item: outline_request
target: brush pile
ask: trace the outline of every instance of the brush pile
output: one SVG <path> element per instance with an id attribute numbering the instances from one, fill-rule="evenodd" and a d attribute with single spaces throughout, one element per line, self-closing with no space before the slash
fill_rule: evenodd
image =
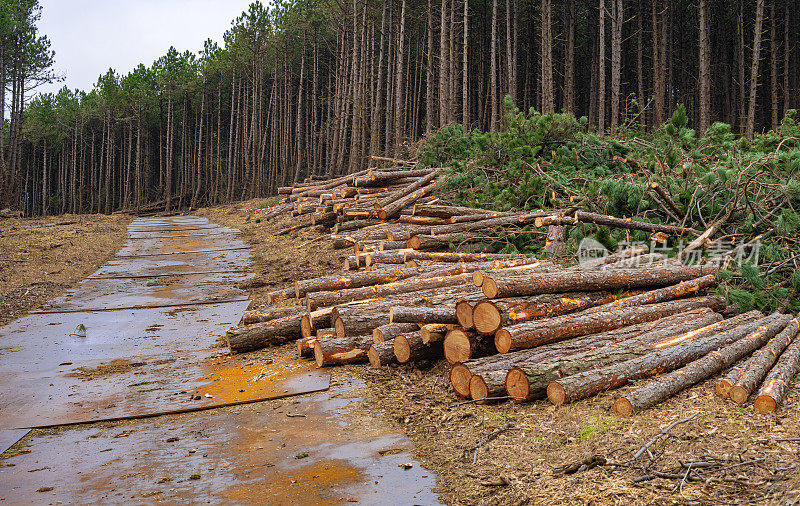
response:
<path id="1" fill-rule="evenodd" d="M 231 352 L 239 353 L 295 341 L 300 357 L 315 357 L 318 367 L 369 362 L 373 367 L 410 363 L 422 366 L 443 358 L 451 365 L 449 380 L 456 394 L 482 404 L 508 398 L 521 402 L 545 397 L 557 406 L 656 375 L 662 376 L 615 400 L 613 410 L 625 417 L 657 404 L 684 389 L 728 369 L 716 392 L 741 404 L 754 395 L 758 412 L 775 410 L 800 366 L 799 321 L 781 313 L 766 315 L 754 310 L 729 318 L 725 301 L 713 294 L 722 259 L 694 265 L 650 251 L 646 246 L 632 247 L 573 266 L 497 251 L 498 239 L 524 228 L 546 227 L 548 244 L 557 244 L 564 236 L 564 228 L 579 223 L 592 223 L 664 236 L 693 238 L 687 249 L 701 247 L 705 232 L 686 227 L 656 224 L 580 211 L 580 202 L 568 209 L 527 212 L 494 212 L 442 204 L 434 193 L 444 180 L 443 170 L 408 167 L 366 171 L 326 181 L 311 181 L 279 189 L 284 201 L 265 211 L 264 219 L 290 214 L 297 219 L 280 234 L 317 226 L 337 249 L 352 249 L 341 272 L 322 277 L 295 281 L 292 286 L 269 293 L 270 308 L 245 313 L 242 326 L 230 330 L 227 335 Z M 297 299 L 301 305 L 285 305 L 288 299 Z"/>

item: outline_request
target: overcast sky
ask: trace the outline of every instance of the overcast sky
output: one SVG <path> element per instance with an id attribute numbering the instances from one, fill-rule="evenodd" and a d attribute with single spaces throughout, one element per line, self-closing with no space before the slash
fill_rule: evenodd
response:
<path id="1" fill-rule="evenodd" d="M 196 53 L 203 48 L 203 43 L 208 37 L 221 44 L 223 33 L 231 26 L 231 22 L 248 7 L 250 0 L 40 0 L 42 15 L 39 24 L 40 33 L 49 36 L 55 53 L 55 69 L 67 78 L 62 82 L 40 87 L 37 91 L 56 91 L 66 84 L 71 89 L 90 90 L 100 75 L 112 67 L 123 76 L 140 63 L 149 66 L 173 45 L 180 51 L 189 50 Z"/>

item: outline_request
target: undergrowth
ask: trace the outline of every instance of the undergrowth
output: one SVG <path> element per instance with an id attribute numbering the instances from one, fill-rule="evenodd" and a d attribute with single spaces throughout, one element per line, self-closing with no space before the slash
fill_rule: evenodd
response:
<path id="1" fill-rule="evenodd" d="M 727 254 L 730 259 L 718 276 L 722 282 L 719 290 L 738 310 L 800 310 L 800 249 L 798 236 L 800 218 L 800 130 L 794 110 L 790 110 L 777 131 L 767 131 L 750 140 L 735 135 L 728 124 L 714 123 L 702 136 L 689 127 L 685 107 L 679 106 L 670 120 L 653 132 L 637 124 L 624 125 L 614 135 L 592 132 L 586 119 L 566 113 L 542 114 L 532 109 L 523 114 L 507 97 L 502 126 L 494 132 L 468 131 L 460 124 L 448 125 L 423 140 L 418 156 L 422 165 L 448 167 L 450 172 L 445 189 L 454 204 L 500 211 L 550 209 L 568 209 L 579 204 L 581 210 L 650 222 L 686 226 L 702 232 L 719 219 L 723 224 L 705 251 L 706 257 Z M 566 253 L 572 253 L 583 238 L 590 237 L 612 250 L 623 244 L 642 242 L 651 244 L 651 248 L 673 256 L 693 237 L 660 239 L 647 233 L 586 224 L 570 227 Z M 544 231 L 529 226 L 511 232 L 497 231 L 497 245 L 505 252 L 528 252 L 542 254 L 545 243 Z M 676 213 L 649 185 L 654 182 L 666 191 L 678 208 Z"/>

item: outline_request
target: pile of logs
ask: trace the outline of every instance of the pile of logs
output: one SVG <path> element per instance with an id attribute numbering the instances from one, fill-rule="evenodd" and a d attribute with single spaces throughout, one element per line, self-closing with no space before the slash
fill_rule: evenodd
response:
<path id="1" fill-rule="evenodd" d="M 499 213 L 440 204 L 432 193 L 442 181 L 440 170 L 411 168 L 366 171 L 326 181 L 311 181 L 279 190 L 286 198 L 265 212 L 267 218 L 285 214 L 304 218 L 279 233 L 315 226 L 328 234 L 335 248 L 353 248 L 340 273 L 304 280 L 269 294 L 270 308 L 245 313 L 242 326 L 230 330 L 227 335 L 232 352 L 245 352 L 294 341 L 300 357 L 313 357 L 319 367 L 368 362 L 374 367 L 410 363 L 426 365 L 443 357 L 450 365 L 449 379 L 455 394 L 482 403 L 509 398 L 519 402 L 546 398 L 557 406 L 655 376 L 659 377 L 616 399 L 612 408 L 617 415 L 628 416 L 659 403 L 686 388 L 729 369 L 716 386 L 717 394 L 741 405 L 754 395 L 756 411 L 775 411 L 800 367 L 798 320 L 782 314 L 764 315 L 756 311 L 725 318 L 727 304 L 713 293 L 718 266 L 714 261 L 692 266 L 653 253 L 643 246 L 620 251 L 588 264 L 566 267 L 549 260 L 493 253 L 490 239 L 499 230 L 525 226 L 561 227 L 583 221 L 671 235 L 701 235 L 700 231 L 585 213 L 576 208 L 553 212 Z M 284 305 L 287 299 L 297 299 L 300 305 Z"/>

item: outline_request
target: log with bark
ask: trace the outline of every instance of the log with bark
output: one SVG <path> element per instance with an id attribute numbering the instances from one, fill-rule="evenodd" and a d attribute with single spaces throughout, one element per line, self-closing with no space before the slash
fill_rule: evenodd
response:
<path id="1" fill-rule="evenodd" d="M 418 251 L 411 249 L 402 250 L 404 257 L 404 261 L 411 260 L 430 260 L 438 262 L 475 262 L 497 260 L 504 260 L 518 258 L 520 255 L 493 254 L 491 253 L 471 253 L 449 252 L 438 252 Z"/>
<path id="2" fill-rule="evenodd" d="M 482 287 L 485 277 L 508 278 L 520 277 L 536 273 L 541 273 L 554 272 L 563 270 L 562 266 L 545 261 L 506 268 L 501 268 L 481 269 L 473 271 L 473 284 L 477 287 Z"/>
<path id="3" fill-rule="evenodd" d="M 717 349 L 749 336 L 753 339 L 760 338 L 767 340 L 775 335 L 785 327 L 790 317 L 783 315 L 770 315 L 755 322 L 747 323 L 725 332 L 719 333 L 704 339 L 691 339 L 676 345 L 668 346 L 648 355 L 598 369 L 573 375 L 550 383 L 547 388 L 548 398 L 555 406 L 587 397 L 602 391 L 619 387 L 630 381 L 670 372 L 702 357 Z"/>
<path id="4" fill-rule="evenodd" d="M 426 205 L 420 204 L 415 204 L 412 208 L 412 215 L 416 215 L 442 218 L 446 219 L 455 216 L 471 215 L 481 211 L 474 208 L 458 206 L 437 205 L 433 204 Z"/>
<path id="5" fill-rule="evenodd" d="M 400 294 L 430 289 L 435 289 L 470 284 L 471 278 L 471 273 L 465 273 L 451 276 L 440 276 L 429 278 L 413 278 L 385 284 L 346 289 L 335 291 L 321 291 L 307 294 L 306 299 L 310 311 L 320 307 L 330 306 L 346 302 Z"/>
<path id="6" fill-rule="evenodd" d="M 685 266 L 681 265 L 642 269 L 627 269 L 596 271 L 567 271 L 554 273 L 532 274 L 526 277 L 507 279 L 495 279 L 489 275 L 485 277 L 481 288 L 488 298 L 504 298 L 547 293 L 558 293 L 580 291 L 590 291 L 656 287 L 670 285 L 715 273 L 719 269 L 714 266 Z"/>
<path id="7" fill-rule="evenodd" d="M 792 343 L 782 354 L 765 379 L 759 391 L 754 404 L 755 410 L 760 413 L 768 413 L 774 411 L 781 402 L 788 391 L 795 376 L 800 370 L 800 338 L 798 338 L 798 320 L 794 319 L 787 327 L 794 329 L 795 337 Z"/>
<path id="8" fill-rule="evenodd" d="M 242 324 L 248 324 L 267 322 L 279 318 L 295 314 L 307 312 L 305 307 L 301 306 L 286 306 L 284 307 L 269 307 L 256 310 L 244 311 L 242 318 Z"/>
<path id="9" fill-rule="evenodd" d="M 381 308 L 369 311 L 358 309 L 351 311 L 339 311 L 333 322 L 337 337 L 354 336 L 362 335 L 368 333 L 372 336 L 372 331 L 378 327 L 389 323 L 389 314 L 388 310 Z"/>
<path id="10" fill-rule="evenodd" d="M 393 363 L 397 363 L 397 360 L 394 349 L 394 338 L 388 340 L 374 343 L 368 350 L 368 357 L 371 367 L 377 367 L 386 366 Z"/>
<path id="11" fill-rule="evenodd" d="M 635 220 L 628 218 L 616 218 L 616 217 L 581 211 L 577 211 L 571 216 L 566 216 L 558 214 L 551 215 L 541 218 L 535 222 L 535 227 L 540 227 L 552 225 L 575 225 L 579 223 L 589 223 L 616 228 L 622 228 L 632 230 L 640 230 L 652 233 L 658 232 L 674 236 L 683 236 L 692 235 L 699 236 L 702 232 L 691 228 L 676 226 L 649 223 Z"/>
<path id="12" fill-rule="evenodd" d="M 701 317 L 675 325 L 655 329 L 624 341 L 606 344 L 595 348 L 541 360 L 520 361 L 516 366 L 508 371 L 505 384 L 508 394 L 518 402 L 528 401 L 544 397 L 549 383 L 571 375 L 604 367 L 647 355 L 670 346 L 675 346 L 691 340 L 703 339 L 735 327 L 737 322 L 724 322 L 719 314 L 711 312 Z M 745 321 L 753 321 L 750 317 L 739 319 L 738 323 Z"/>
<path id="13" fill-rule="evenodd" d="M 238 328 L 236 333 L 228 333 L 227 338 L 229 347 L 232 353 L 241 353 L 255 350 L 284 343 L 301 337 L 300 330 L 302 314 L 295 314 L 272 320 L 268 322 L 258 323 Z"/>
<path id="14" fill-rule="evenodd" d="M 398 216 L 402 209 L 412 204 L 421 198 L 426 196 L 433 192 L 445 179 L 434 181 L 438 176 L 438 172 L 435 172 L 421 179 L 413 185 L 414 190 L 409 193 L 404 193 L 413 186 L 411 185 L 392 197 L 400 196 L 390 201 L 388 200 L 381 201 L 381 207 L 378 211 L 378 217 L 383 220 Z"/>
<path id="15" fill-rule="evenodd" d="M 492 402 L 492 398 L 499 398 L 507 396 L 506 385 L 506 370 L 497 370 L 495 371 L 488 371 L 480 375 L 473 375 L 469 381 L 469 397 L 478 404 L 487 404 Z"/>
<path id="16" fill-rule="evenodd" d="M 403 333 L 412 332 L 418 329 L 420 327 L 413 323 L 388 323 L 375 328 L 372 333 L 374 343 L 380 343 L 394 339 L 394 337 Z"/>
<path id="17" fill-rule="evenodd" d="M 548 212 L 537 211 L 522 214 L 489 219 L 472 222 L 443 225 L 430 227 L 426 234 L 429 235 L 450 235 L 462 232 L 493 229 L 497 227 L 519 226 L 521 227 L 535 222 L 536 218 L 540 218 L 544 216 L 549 216 Z"/>
<path id="18" fill-rule="evenodd" d="M 492 356 L 459 364 L 454 364 L 451 370 L 450 377 L 451 384 L 458 395 L 469 396 L 469 377 L 488 371 L 499 370 L 508 371 L 521 364 L 544 362 L 562 358 L 568 355 L 573 355 L 629 340 L 648 334 L 650 339 L 656 342 L 702 326 L 716 322 L 721 318 L 712 309 L 703 308 L 684 312 L 661 319 L 590 335 L 511 353 Z M 742 322 L 754 320 L 762 316 L 760 312 L 755 311 L 738 317 Z"/>
<path id="19" fill-rule="evenodd" d="M 300 327 L 301 337 L 309 337 L 315 334 L 318 329 L 327 328 L 332 328 L 331 314 L 334 308 L 328 307 L 303 314 L 301 318 Z"/>
<path id="20" fill-rule="evenodd" d="M 715 351 L 709 353 L 683 367 L 661 377 L 656 381 L 652 381 L 628 394 L 615 400 L 613 410 L 618 416 L 629 416 L 655 405 L 683 390 L 715 374 L 763 346 L 775 335 L 779 335 L 779 342 L 791 341 L 798 332 L 797 320 L 790 321 L 791 317 L 784 315 L 771 315 L 776 318 L 770 323 L 766 323 L 744 338 Z"/>
<path id="21" fill-rule="evenodd" d="M 422 341 L 419 331 L 397 335 L 394 339 L 394 353 L 399 363 L 405 363 L 425 359 L 437 358 L 441 356 L 443 347 L 441 342 L 435 342 L 430 345 L 426 345 Z"/>
<path id="22" fill-rule="evenodd" d="M 358 363 L 364 363 L 368 361 L 367 353 L 372 344 L 372 335 L 367 336 L 358 336 L 340 337 L 316 340 L 314 344 L 314 355 L 318 367 Z"/>
<path id="23" fill-rule="evenodd" d="M 433 323 L 452 324 L 458 323 L 455 306 L 455 304 L 429 308 L 427 307 L 395 306 L 390 309 L 389 314 L 390 323 L 416 323 L 420 325 Z"/>
<path id="24" fill-rule="evenodd" d="M 605 331 L 654 320 L 693 309 L 705 307 L 720 311 L 726 307 L 725 301 L 715 296 L 706 296 L 625 308 L 608 311 L 599 311 L 591 309 L 578 313 L 555 317 L 504 327 L 496 332 L 494 341 L 498 351 L 504 353 L 518 349 L 529 348 L 573 337 Z"/>
<path id="25" fill-rule="evenodd" d="M 472 313 L 472 320 L 477 331 L 482 334 L 493 334 L 501 328 L 542 318 L 562 315 L 613 302 L 616 297 L 611 291 L 555 294 L 544 294 L 535 296 L 481 301 L 474 306 Z"/>
<path id="26" fill-rule="evenodd" d="M 421 274 L 418 269 L 393 266 L 387 269 L 331 275 L 311 279 L 299 280 L 294 283 L 294 294 L 298 299 L 312 292 L 339 290 L 347 288 L 355 288 L 373 285 L 390 283 Z"/>
<path id="27" fill-rule="evenodd" d="M 273 304 L 294 297 L 294 291 L 293 287 L 274 291 L 267 293 L 267 304 Z"/>
<path id="28" fill-rule="evenodd" d="M 483 336 L 473 331 L 458 328 L 454 328 L 447 333 L 444 340 L 444 352 L 446 360 L 451 364 L 463 362 L 472 359 L 493 354 L 496 352 L 491 337 L 487 336 Z"/>
<path id="29" fill-rule="evenodd" d="M 437 323 L 423 325 L 420 329 L 420 335 L 424 344 L 428 345 L 435 342 L 444 340 L 448 331 L 452 329 L 454 325 Z"/>
<path id="30" fill-rule="evenodd" d="M 782 332 L 769 341 L 766 345 L 755 353 L 749 364 L 730 391 L 729 396 L 734 402 L 741 405 L 745 403 L 750 395 L 755 392 L 778 358 L 794 339 L 796 333 L 793 325 L 788 325 L 784 332 Z"/>
<path id="31" fill-rule="evenodd" d="M 730 390 L 736 383 L 748 366 L 753 357 L 751 356 L 745 358 L 734 364 L 720 380 L 718 380 L 715 386 L 715 393 L 720 397 L 725 399 L 729 398 Z"/>
<path id="32" fill-rule="evenodd" d="M 451 246 L 469 242 L 473 242 L 485 240 L 486 236 L 482 234 L 468 233 L 436 236 L 428 235 L 412 235 L 406 242 L 406 247 L 416 250 L 449 250 Z"/>

